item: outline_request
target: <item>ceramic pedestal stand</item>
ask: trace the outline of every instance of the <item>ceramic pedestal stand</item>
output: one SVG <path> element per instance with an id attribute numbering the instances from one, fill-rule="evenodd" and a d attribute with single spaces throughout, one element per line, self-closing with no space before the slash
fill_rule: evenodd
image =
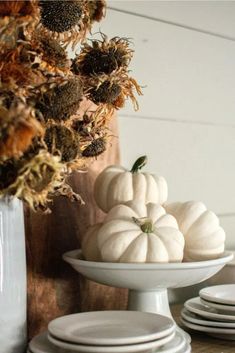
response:
<path id="1" fill-rule="evenodd" d="M 198 283 L 209 278 L 219 271 L 225 264 L 232 260 L 233 256 L 230 252 L 226 252 L 219 259 L 197 262 L 157 264 L 139 264 L 94 262 L 83 260 L 81 250 L 76 250 L 64 254 L 63 259 L 67 262 L 77 271 L 89 279 L 102 284 L 116 287 L 127 288 L 130 290 L 129 295 L 128 309 L 149 312 L 153 312 L 165 315 L 172 318 L 169 306 L 167 291 L 168 288 L 177 288 L 184 287 Z M 185 336 L 186 341 L 190 341 L 190 336 L 180 328 L 176 328 Z"/>

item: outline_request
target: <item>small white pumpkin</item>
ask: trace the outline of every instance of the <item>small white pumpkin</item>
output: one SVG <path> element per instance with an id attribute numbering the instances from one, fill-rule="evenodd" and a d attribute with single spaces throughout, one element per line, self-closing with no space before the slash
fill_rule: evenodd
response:
<path id="1" fill-rule="evenodd" d="M 97 237 L 98 231 L 100 228 L 102 224 L 103 223 L 98 223 L 94 225 L 89 227 L 86 233 L 82 242 L 82 253 L 85 259 L 89 261 L 101 261 L 101 257 L 100 252 L 97 245 Z"/>
<path id="2" fill-rule="evenodd" d="M 181 262 L 183 258 L 184 238 L 178 228 L 177 222 L 173 216 L 166 214 L 164 208 L 159 205 L 151 203 L 146 205 L 130 202 L 128 204 L 115 206 L 108 214 L 103 224 L 99 230 L 97 235 L 98 247 L 103 261 L 108 262 L 140 263 L 167 262 Z"/>
<path id="3" fill-rule="evenodd" d="M 108 167 L 101 172 L 95 181 L 94 190 L 94 195 L 97 205 L 106 213 L 113 207 L 119 204 L 123 204 L 129 201 L 134 200 L 138 202 L 150 203 L 150 202 L 162 205 L 167 200 L 168 194 L 168 189 L 166 181 L 163 177 L 153 175 L 149 173 L 141 173 L 140 170 L 147 162 L 147 157 L 145 156 L 138 158 L 130 171 L 120 166 L 114 165 Z"/>
<path id="4" fill-rule="evenodd" d="M 207 210 L 206 206 L 202 202 L 191 201 L 183 203 L 178 202 L 169 204 L 165 206 L 167 212 L 173 215 L 177 220 L 179 227 L 185 238 L 185 252 L 184 259 L 187 261 L 197 261 L 211 259 L 219 257 L 224 252 L 225 236 L 225 232 L 220 226 L 218 217 L 211 211 Z"/>

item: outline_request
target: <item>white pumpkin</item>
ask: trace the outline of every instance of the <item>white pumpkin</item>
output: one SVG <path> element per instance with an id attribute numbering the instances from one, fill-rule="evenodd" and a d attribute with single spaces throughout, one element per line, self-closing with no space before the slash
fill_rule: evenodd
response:
<path id="1" fill-rule="evenodd" d="M 88 228 L 88 229 L 86 233 L 82 242 L 82 253 L 85 259 L 89 261 L 101 261 L 101 257 L 100 252 L 97 245 L 97 234 L 102 224 L 103 223 L 98 223 Z"/>
<path id="2" fill-rule="evenodd" d="M 138 159 L 134 164 L 130 172 L 121 166 L 113 165 L 108 167 L 102 171 L 95 181 L 94 190 L 94 196 L 97 204 L 106 214 L 110 209 L 116 205 L 125 203 L 132 200 L 139 202 L 150 203 L 157 203 L 162 205 L 167 199 L 168 195 L 168 190 L 166 181 L 163 177 L 154 175 L 147 173 L 141 173 L 140 170 L 147 162 L 146 155 Z"/>
<path id="3" fill-rule="evenodd" d="M 115 206 L 108 214 L 103 224 L 99 230 L 97 236 L 98 246 L 103 261 L 108 262 L 141 263 L 150 263 L 157 262 L 161 263 L 170 262 L 181 262 L 183 258 L 184 238 L 178 228 L 177 222 L 173 216 L 166 214 L 164 208 L 159 205 L 151 203 L 146 205 L 130 202 L 128 204 Z"/>
<path id="4" fill-rule="evenodd" d="M 177 220 L 179 227 L 185 238 L 185 252 L 184 259 L 187 261 L 197 261 L 211 259 L 219 257 L 224 252 L 225 236 L 225 232 L 220 226 L 218 217 L 211 211 L 207 210 L 206 206 L 202 202 L 191 201 L 183 203 L 178 202 L 169 204 L 165 206 L 167 212 L 173 215 Z"/>

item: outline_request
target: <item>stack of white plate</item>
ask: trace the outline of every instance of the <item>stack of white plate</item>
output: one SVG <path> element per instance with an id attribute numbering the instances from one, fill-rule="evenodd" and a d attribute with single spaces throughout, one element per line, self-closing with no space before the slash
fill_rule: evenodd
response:
<path id="1" fill-rule="evenodd" d="M 183 324 L 190 329 L 207 333 L 218 338 L 231 340 L 235 340 L 235 284 L 228 284 L 226 285 L 219 285 L 205 288 L 199 291 L 199 297 L 193 298 L 185 302 L 184 307 L 181 313 L 181 319 Z"/>
<path id="2" fill-rule="evenodd" d="M 60 353 L 78 352 L 81 353 L 132 353 L 143 352 L 176 353 L 188 353 L 192 351 L 183 333 L 176 331 L 176 327 L 173 321 L 167 317 L 153 313 L 147 313 L 135 311 L 98 311 L 96 312 L 89 312 L 70 315 L 61 317 L 54 320 L 48 325 L 48 331 L 35 337 L 29 344 L 28 353 L 57 353 L 59 348 Z"/>

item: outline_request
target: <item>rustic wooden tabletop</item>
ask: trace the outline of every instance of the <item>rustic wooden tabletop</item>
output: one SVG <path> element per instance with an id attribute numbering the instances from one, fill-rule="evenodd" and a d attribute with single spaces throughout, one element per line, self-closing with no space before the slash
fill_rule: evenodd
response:
<path id="1" fill-rule="evenodd" d="M 196 333 L 195 331 L 189 330 L 184 327 L 181 327 L 190 334 L 192 340 L 191 344 L 192 348 L 192 353 L 235 353 L 235 341 L 231 341 L 218 339 L 211 337 L 206 334 L 202 333 Z M 180 312 L 182 308 L 182 305 L 173 305 L 171 309 L 174 317 L 177 322 L 180 326 L 182 326 L 180 322 Z"/>

